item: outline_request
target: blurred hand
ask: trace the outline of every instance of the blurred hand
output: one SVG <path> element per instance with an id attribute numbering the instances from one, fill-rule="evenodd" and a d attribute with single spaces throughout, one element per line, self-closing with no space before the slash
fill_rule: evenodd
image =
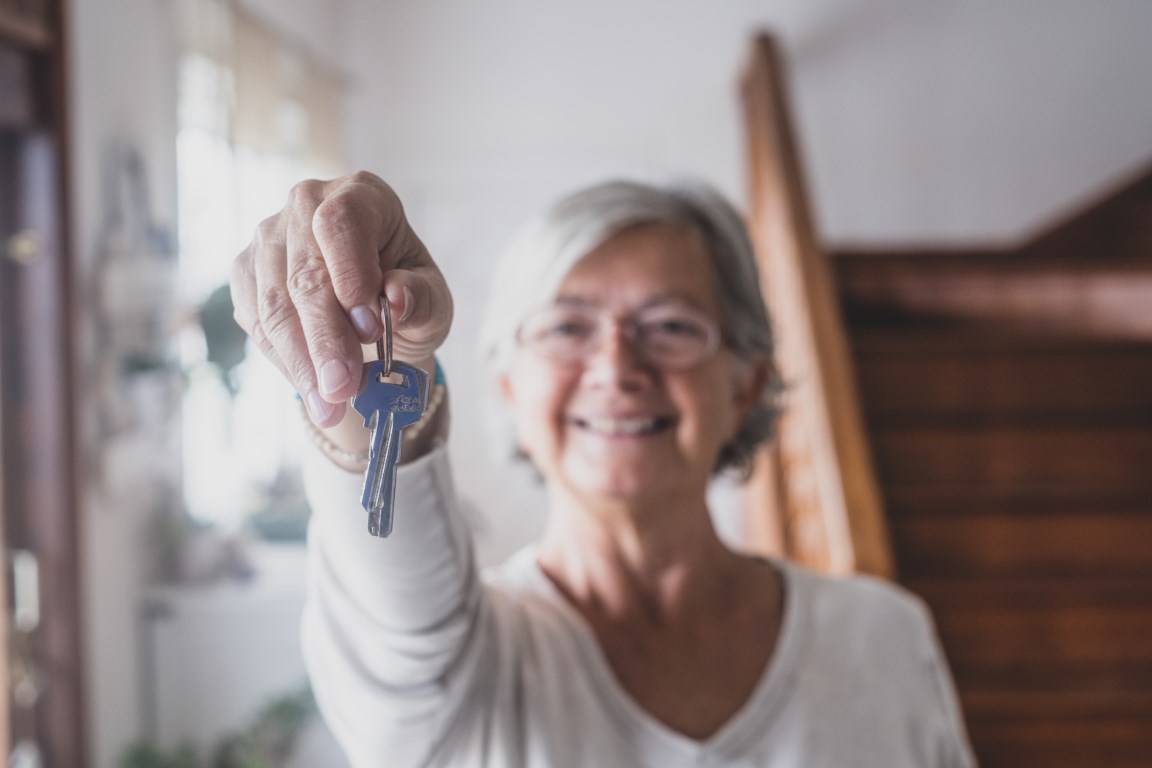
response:
<path id="1" fill-rule="evenodd" d="M 383 330 L 379 296 L 386 294 L 392 314 L 394 358 L 430 367 L 432 356 L 448 334 L 453 315 L 453 300 L 442 274 L 406 220 L 400 199 L 384 181 L 369 173 L 361 172 L 329 181 L 306 180 L 292 188 L 285 208 L 260 224 L 251 244 L 234 260 L 231 285 L 236 321 L 301 394 L 315 423 L 323 428 L 335 425 L 343 418 L 348 400 L 359 390 L 363 361 L 361 345 L 380 340 Z"/>

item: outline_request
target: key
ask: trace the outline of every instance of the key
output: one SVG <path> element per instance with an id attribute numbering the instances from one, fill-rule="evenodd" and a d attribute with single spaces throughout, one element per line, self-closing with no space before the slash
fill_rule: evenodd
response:
<path id="1" fill-rule="evenodd" d="M 429 390 L 429 374 L 424 370 L 400 361 L 391 361 L 391 372 L 404 378 L 402 385 L 382 379 L 388 369 L 388 361 L 379 360 L 365 364 L 363 390 L 352 399 L 353 408 L 364 417 L 364 425 L 373 432 L 367 471 L 362 494 L 362 503 L 369 516 L 369 534 L 386 538 L 391 532 L 392 526 L 396 468 L 401 452 L 403 430 L 418 421 L 426 410 Z"/>

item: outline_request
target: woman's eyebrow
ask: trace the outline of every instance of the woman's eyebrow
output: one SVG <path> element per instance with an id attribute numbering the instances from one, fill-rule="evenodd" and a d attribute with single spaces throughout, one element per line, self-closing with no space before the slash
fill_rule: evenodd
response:
<path id="1" fill-rule="evenodd" d="M 572 296 L 560 295 L 555 298 L 553 303 L 559 305 L 571 306 L 592 307 L 597 306 L 597 302 L 578 296 Z"/>
<path id="2" fill-rule="evenodd" d="M 637 311 L 667 304 L 682 304 L 690 306 L 696 309 L 704 309 L 699 302 L 689 295 L 673 291 L 654 295 L 650 297 L 637 306 Z M 565 295 L 559 295 L 554 300 L 554 304 L 569 306 L 592 307 L 600 306 L 600 302 L 594 299 L 579 296 Z"/>

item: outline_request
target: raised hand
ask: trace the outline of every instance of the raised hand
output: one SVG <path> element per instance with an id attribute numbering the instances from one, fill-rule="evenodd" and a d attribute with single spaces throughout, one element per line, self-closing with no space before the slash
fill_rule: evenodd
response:
<path id="1" fill-rule="evenodd" d="M 329 181 L 308 180 L 294 186 L 284 209 L 261 223 L 252 242 L 234 261 L 231 285 L 237 322 L 301 394 L 314 422 L 321 427 L 335 426 L 344 417 L 347 401 L 359 390 L 363 359 L 361 346 L 381 338 L 380 295 L 383 291 L 391 305 L 394 333 L 394 355 L 431 371 L 433 354 L 447 336 L 453 316 L 452 297 L 442 274 L 406 220 L 400 199 L 384 181 L 369 173 L 361 172 Z"/>

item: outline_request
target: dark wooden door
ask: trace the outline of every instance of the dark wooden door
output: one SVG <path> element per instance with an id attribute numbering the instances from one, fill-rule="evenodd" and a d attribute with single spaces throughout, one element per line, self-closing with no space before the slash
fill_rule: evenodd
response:
<path id="1" fill-rule="evenodd" d="M 70 338 L 72 296 L 67 231 L 62 16 L 60 2 L 0 2 L 0 340 L 0 512 L 0 539 L 4 555 L 5 605 L 3 626 L 9 651 L 2 664 L 4 673 L 3 756 L 18 742 L 37 750 L 48 767 L 84 766 L 78 556 L 72 353 Z"/>

